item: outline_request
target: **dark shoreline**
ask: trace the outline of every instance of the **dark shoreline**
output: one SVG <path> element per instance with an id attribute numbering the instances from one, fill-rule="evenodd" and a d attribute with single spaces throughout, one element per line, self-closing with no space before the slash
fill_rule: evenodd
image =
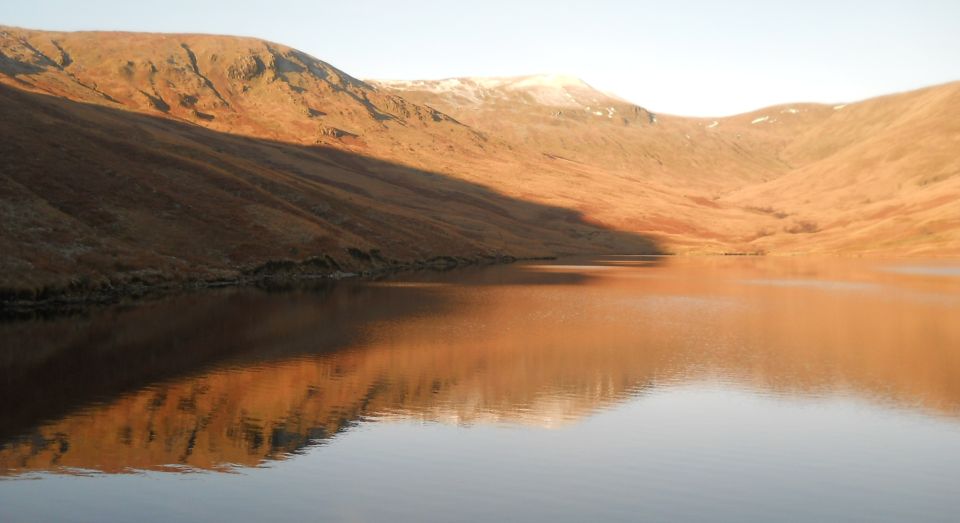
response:
<path id="1" fill-rule="evenodd" d="M 266 262 L 252 269 L 239 272 L 236 278 L 192 279 L 181 281 L 165 281 L 157 283 L 130 283 L 115 285 L 108 284 L 88 289 L 59 289 L 52 291 L 48 297 L 37 299 L 0 296 L 0 320 L 28 318 L 38 315 L 57 314 L 67 314 L 93 306 L 109 305 L 128 301 L 133 302 L 164 297 L 181 293 L 233 287 L 257 287 L 274 288 L 319 282 L 334 282 L 344 280 L 379 280 L 396 274 L 426 271 L 443 272 L 465 267 L 510 264 L 519 261 L 556 260 L 557 256 L 518 257 L 506 255 L 468 257 L 458 256 L 440 256 L 408 262 L 391 261 L 385 265 L 371 266 L 353 270 L 346 269 L 327 256 L 318 265 L 317 258 L 300 261 L 287 260 Z"/>

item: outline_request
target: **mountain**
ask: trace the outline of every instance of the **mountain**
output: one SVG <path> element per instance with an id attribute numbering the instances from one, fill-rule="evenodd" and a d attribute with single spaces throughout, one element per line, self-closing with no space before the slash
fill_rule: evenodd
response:
<path id="1" fill-rule="evenodd" d="M 483 135 L 439 112 L 380 91 L 300 52 L 259 40 L 207 36 L 112 33 L 51 33 L 5 28 L 0 33 L 0 154 L 5 159 L 0 184 L 0 288 L 7 299 L 43 297 L 109 287 L 198 280 L 233 280 L 246 274 L 279 268 L 311 272 L 375 270 L 443 257 L 444 262 L 593 251 L 657 252 L 654 242 L 641 236 L 603 229 L 570 209 L 512 198 L 445 169 L 446 164 L 479 164 L 491 147 Z"/>
<path id="2" fill-rule="evenodd" d="M 363 81 L 296 49 L 256 39 L 225 36 L 96 32 L 58 33 L 0 26 L 0 250 L 0 292 L 5 300 L 83 293 L 98 289 L 201 280 L 229 281 L 266 272 L 316 272 L 380 270 L 426 262 L 449 264 L 503 257 L 612 252 L 653 253 L 831 253 L 960 254 L 960 166 L 956 150 L 960 129 L 951 114 L 960 101 L 960 83 L 835 107 L 812 104 L 786 105 L 726 118 L 689 118 L 658 114 L 598 90 L 576 78 L 559 75 L 419 81 Z"/>
<path id="3" fill-rule="evenodd" d="M 384 90 L 450 114 L 465 124 L 506 140 L 510 144 L 523 145 L 551 156 L 599 167 L 636 173 L 648 180 L 679 182 L 701 190 L 761 180 L 763 171 L 776 171 L 782 164 L 768 143 L 756 140 L 735 144 L 716 132 L 699 137 L 697 147 L 691 147 L 691 133 L 703 135 L 704 121 L 660 115 L 596 89 L 580 79 L 563 75 L 535 75 L 511 78 L 457 78 L 434 81 L 373 81 L 369 82 Z"/>
<path id="4" fill-rule="evenodd" d="M 616 186 L 597 192 L 582 188 L 580 210 L 608 226 L 658 236 L 674 251 L 706 251 L 922 254 L 960 254 L 960 155 L 956 154 L 960 123 L 951 115 L 960 104 L 960 82 L 855 103 L 835 105 L 790 104 L 725 118 L 687 118 L 656 114 L 603 93 L 578 80 L 553 75 L 505 79 L 455 79 L 407 82 L 374 82 L 378 87 L 447 113 L 465 124 L 556 158 L 572 161 L 591 173 L 589 187 L 599 187 L 602 180 L 620 179 Z M 626 201 L 610 202 L 612 193 L 620 193 Z"/>

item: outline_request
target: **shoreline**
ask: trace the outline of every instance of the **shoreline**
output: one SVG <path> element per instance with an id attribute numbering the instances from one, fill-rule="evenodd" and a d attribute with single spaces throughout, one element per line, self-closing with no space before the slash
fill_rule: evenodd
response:
<path id="1" fill-rule="evenodd" d="M 235 278 L 196 278 L 179 281 L 168 280 L 156 283 L 127 283 L 116 285 L 104 284 L 94 288 L 73 290 L 69 288 L 53 290 L 48 298 L 0 298 L 0 320 L 46 313 L 67 313 L 89 307 L 109 305 L 129 301 L 133 302 L 183 293 L 213 289 L 249 287 L 268 287 L 272 285 L 295 285 L 310 282 L 334 282 L 346 280 L 374 280 L 402 273 L 423 271 L 442 272 L 474 266 L 505 265 L 520 261 L 557 260 L 558 256 L 517 257 L 510 255 L 468 256 L 438 256 L 406 262 L 392 260 L 385 265 L 368 267 L 355 270 L 347 270 L 329 256 L 298 261 L 289 260 L 269 261 L 247 270 L 240 271 Z M 316 270 L 323 266 L 327 270 Z"/>

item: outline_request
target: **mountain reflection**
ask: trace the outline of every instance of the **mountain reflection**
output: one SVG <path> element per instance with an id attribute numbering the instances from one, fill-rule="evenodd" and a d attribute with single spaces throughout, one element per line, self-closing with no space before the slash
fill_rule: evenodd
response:
<path id="1" fill-rule="evenodd" d="M 657 261 L 649 259 L 620 258 L 576 265 L 522 265 L 384 282 L 344 284 L 274 293 L 246 289 L 184 296 L 128 307 L 113 307 L 80 316 L 0 324 L 0 474 L 42 470 L 119 472 L 144 469 L 226 469 L 280 459 L 325 441 L 358 421 L 399 417 L 461 424 L 504 423 L 554 426 L 572 422 L 647 389 L 671 383 L 718 379 L 765 394 L 855 394 L 871 400 L 948 416 L 960 413 L 960 287 L 956 278 L 908 275 L 863 262 L 723 259 Z"/>

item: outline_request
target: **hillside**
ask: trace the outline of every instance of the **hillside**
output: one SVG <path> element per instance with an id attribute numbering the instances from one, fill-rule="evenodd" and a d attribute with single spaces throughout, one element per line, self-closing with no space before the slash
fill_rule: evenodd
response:
<path id="1" fill-rule="evenodd" d="M 381 88 L 442 111 L 475 128 L 556 157 L 561 157 L 604 170 L 591 181 L 614 176 L 639 183 L 622 183 L 616 190 L 629 195 L 631 203 L 581 208 L 610 226 L 657 235 L 674 251 L 813 252 L 827 253 L 960 254 L 960 148 L 960 123 L 950 115 L 960 104 L 960 82 L 855 103 L 834 105 L 790 104 L 725 118 L 687 118 L 656 114 L 593 89 L 582 81 L 549 75 L 506 79 L 463 79 L 375 82 Z M 667 205 L 643 198 L 647 187 L 662 191 L 662 201 L 679 191 L 704 208 L 694 209 L 674 201 Z"/>
<path id="2" fill-rule="evenodd" d="M 779 178 L 731 193 L 720 200 L 735 205 L 765 206 L 788 216 L 811 236 L 812 248 L 822 252 L 878 252 L 894 254 L 960 254 L 960 123 L 952 114 L 960 104 L 960 82 L 836 107 L 817 125 L 806 129 L 783 147 L 781 155 L 795 167 Z M 787 239 L 781 237 L 755 242 L 771 250 L 790 249 Z"/>
<path id="3" fill-rule="evenodd" d="M 459 121 L 516 145 L 525 146 L 553 157 L 584 163 L 610 170 L 622 170 L 637 174 L 647 181 L 669 181 L 700 190 L 722 188 L 762 179 L 763 172 L 781 172 L 785 166 L 765 140 L 748 140 L 738 143 L 725 133 L 709 132 L 712 122 L 656 114 L 644 108 L 595 89 L 580 79 L 561 75 L 534 75 L 514 78 L 456 78 L 434 81 L 370 81 L 380 88 L 452 115 Z"/>
<path id="4" fill-rule="evenodd" d="M 0 288 L 7 299 L 167 281 L 228 280 L 264 271 L 324 272 L 380 269 L 443 257 L 445 261 L 599 252 L 960 254 L 960 156 L 960 125 L 950 116 L 960 101 L 959 83 L 840 106 L 788 105 L 727 118 L 685 118 L 659 114 L 599 91 L 576 78 L 552 75 L 511 78 L 365 82 L 298 50 L 258 39 L 223 36 L 89 32 L 59 33 L 0 27 L 0 250 Z"/>
<path id="5" fill-rule="evenodd" d="M 8 296 L 32 297 L 105 286 L 201 279 L 227 280 L 287 262 L 308 263 L 302 271 L 371 270 L 444 256 L 473 260 L 509 256 L 539 256 L 586 250 L 656 252 L 656 246 L 647 238 L 602 229 L 569 209 L 519 200 L 445 172 L 426 169 L 455 147 L 457 159 L 481 154 L 483 136 L 437 112 L 380 92 L 316 60 L 288 49 L 289 63 L 268 53 L 282 49 L 263 42 L 233 38 L 87 33 L 57 34 L 2 30 L 0 73 L 0 152 L 5 160 L 0 185 L 0 250 L 0 285 Z M 226 58 L 224 49 L 248 52 L 259 76 L 230 78 L 236 60 Z M 300 77 L 292 80 L 293 57 L 301 61 Z M 126 75 L 127 68 L 149 71 L 146 76 Z M 59 50 L 56 59 L 41 50 L 46 47 Z M 390 161 L 402 152 L 406 162 Z"/>

